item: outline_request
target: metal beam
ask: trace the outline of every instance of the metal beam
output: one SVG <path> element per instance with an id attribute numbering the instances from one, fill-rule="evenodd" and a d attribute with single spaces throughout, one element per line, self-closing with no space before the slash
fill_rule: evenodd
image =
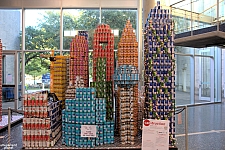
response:
<path id="1" fill-rule="evenodd" d="M 220 31 L 211 31 L 213 32 L 208 32 L 191 36 L 184 37 L 175 39 L 174 44 L 176 46 L 192 47 L 199 48 L 207 47 L 222 44 L 225 42 L 225 33 Z"/>
<path id="2" fill-rule="evenodd" d="M 137 9 L 138 4 L 138 0 L 115 0 L 111 1 L 107 0 L 72 0 L 74 1 L 68 0 L 0 0 L 0 8 L 62 8 L 99 8 L 100 4 L 102 8 L 133 8 Z"/>

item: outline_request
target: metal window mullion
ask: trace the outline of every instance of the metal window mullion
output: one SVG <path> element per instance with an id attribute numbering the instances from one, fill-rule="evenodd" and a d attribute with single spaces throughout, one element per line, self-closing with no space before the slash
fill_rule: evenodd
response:
<path id="1" fill-rule="evenodd" d="M 213 102 L 214 102 L 214 93 L 215 95 L 214 91 L 214 86 L 215 88 L 214 83 L 215 79 L 214 81 L 215 77 L 214 79 L 214 69 L 215 59 L 210 58 L 210 67 L 211 65 L 210 70 L 210 89 L 211 87 L 210 92 L 210 101 Z"/>
<path id="2" fill-rule="evenodd" d="M 220 4 L 219 0 L 217 0 L 217 31 L 219 31 L 219 2 Z"/>
<path id="3" fill-rule="evenodd" d="M 14 92 L 14 100 L 15 98 L 14 105 L 14 109 L 17 110 L 18 106 L 17 108 L 18 104 L 18 70 L 19 72 L 18 65 L 18 53 L 14 53 L 14 85 L 15 83 Z"/>
<path id="4" fill-rule="evenodd" d="M 215 65 L 214 65 L 216 70 L 215 71 L 215 90 L 216 88 L 215 92 L 216 90 L 215 95 L 216 93 L 215 98 L 215 102 L 221 102 L 222 90 L 222 60 L 221 62 L 222 58 L 222 49 L 218 47 L 216 47 L 214 48 L 215 56 Z"/>
<path id="5" fill-rule="evenodd" d="M 193 1 L 191 0 L 191 36 L 193 36 Z"/>
<path id="6" fill-rule="evenodd" d="M 22 68 L 21 72 L 22 70 L 22 74 L 21 81 L 22 79 L 21 88 L 21 92 L 23 96 L 25 93 L 25 87 L 24 89 L 25 85 L 25 10 L 26 9 L 22 8 L 22 54 L 21 52 L 22 58 L 22 65 L 21 70 Z M 23 103 L 23 98 L 21 101 L 22 105 Z"/>
<path id="7" fill-rule="evenodd" d="M 195 102 L 195 95 L 194 97 L 195 91 L 195 60 L 194 53 L 194 49 L 189 50 L 192 51 L 192 55 L 193 54 L 190 58 L 190 80 L 191 78 L 190 83 L 190 98 L 191 104 L 194 104 Z"/>
<path id="8" fill-rule="evenodd" d="M 62 6 L 62 2 L 61 0 L 60 14 L 60 55 L 62 55 L 63 45 L 63 11 Z"/>
<path id="9" fill-rule="evenodd" d="M 141 80 L 141 82 L 139 82 L 139 90 L 143 84 L 142 73 L 143 66 L 142 53 L 143 46 L 142 41 L 143 43 L 142 38 L 142 12 L 143 4 L 143 0 L 139 0 L 138 3 L 138 24 L 137 22 L 138 31 L 137 29 L 138 33 L 137 31 L 138 38 L 137 36 L 138 40 L 138 68 Z"/>

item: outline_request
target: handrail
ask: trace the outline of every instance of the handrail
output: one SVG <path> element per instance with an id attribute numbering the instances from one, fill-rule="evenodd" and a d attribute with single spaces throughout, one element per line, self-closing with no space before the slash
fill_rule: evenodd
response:
<path id="1" fill-rule="evenodd" d="M 188 31 L 193 29 L 197 29 L 197 28 L 210 26 L 214 24 L 215 22 L 220 21 L 224 21 L 224 17 L 222 15 L 219 20 L 216 19 L 218 18 L 214 16 L 214 17 L 209 14 L 211 12 L 207 12 L 207 10 L 208 11 L 217 5 L 218 5 L 218 3 L 214 4 L 208 8 L 204 10 L 201 12 L 195 12 L 188 10 L 182 9 L 184 8 L 178 8 L 174 6 L 185 1 L 187 0 L 180 0 L 180 1 L 170 5 L 171 6 L 162 6 L 164 7 L 171 10 L 171 14 L 174 16 L 175 16 L 188 19 L 193 22 L 200 23 L 206 23 L 206 25 L 197 25 L 189 27 L 183 29 L 175 30 L 178 31 L 178 32 L 184 30 Z M 198 0 L 194 1 L 192 1 L 192 3 L 184 4 L 187 5 L 193 5 L 191 4 L 197 2 Z M 219 6 L 223 1 L 224 3 L 224 0 L 220 0 L 219 2 Z M 192 16 L 191 18 L 188 16 Z M 210 10 L 213 11 L 215 10 Z M 206 15 L 206 11 L 207 13 Z"/>
<path id="2" fill-rule="evenodd" d="M 206 23 L 211 23 L 213 21 L 213 17 L 203 14 L 197 13 L 198 12 L 193 12 L 189 10 L 181 9 L 183 8 L 171 7 L 163 5 L 163 8 L 171 10 L 171 14 L 174 16 L 181 17 L 191 16 L 192 14 L 192 19 L 194 20 L 198 20 L 199 22 Z"/>
<path id="3" fill-rule="evenodd" d="M 175 3 L 170 5 L 171 8 L 172 6 L 180 3 L 186 0 L 182 0 L 180 1 L 179 1 Z"/>
<path id="4" fill-rule="evenodd" d="M 202 14 L 213 7 L 217 5 L 217 3 L 215 4 L 210 7 L 206 9 L 202 12 L 199 14 Z M 225 0 L 221 0 L 220 2 L 219 0 L 219 4 L 224 1 Z"/>
<path id="5" fill-rule="evenodd" d="M 181 113 L 184 109 L 185 111 L 185 117 L 184 115 L 185 119 L 185 150 L 188 150 L 188 109 L 187 111 L 188 106 L 186 105 L 184 106 L 177 106 L 174 108 L 178 109 L 178 108 L 182 110 L 178 111 L 180 112 L 175 114 L 177 114 Z"/>

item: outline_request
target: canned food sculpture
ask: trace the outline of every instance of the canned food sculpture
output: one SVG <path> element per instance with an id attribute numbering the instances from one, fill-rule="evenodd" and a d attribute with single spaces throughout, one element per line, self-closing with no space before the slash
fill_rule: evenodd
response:
<path id="1" fill-rule="evenodd" d="M 62 108 L 65 108 L 65 94 L 67 86 L 67 57 L 65 56 L 54 56 L 55 60 L 56 61 L 51 61 L 50 74 L 51 81 L 50 86 L 50 91 L 51 93 L 55 93 L 58 99 L 62 101 Z"/>
<path id="2" fill-rule="evenodd" d="M 144 38 L 144 47 L 145 51 L 144 53 L 145 69 L 145 73 L 144 75 L 145 79 L 144 84 L 145 82 L 145 119 L 150 119 L 169 120 L 170 122 L 169 128 L 170 142 L 169 140 L 170 145 L 174 145 L 175 141 L 175 118 L 174 114 L 175 106 L 175 69 L 174 46 L 173 44 L 174 40 L 174 24 L 172 20 L 171 15 L 168 10 L 164 9 L 160 6 L 160 2 L 157 2 L 157 6 L 153 9 L 152 8 L 148 16 L 147 21 L 145 25 Z"/>
<path id="3" fill-rule="evenodd" d="M 70 45 L 70 84 L 74 85 L 76 80 L 76 76 L 80 76 L 83 78 L 84 82 L 84 86 L 87 87 L 89 86 L 89 74 L 88 67 L 89 69 L 88 58 L 88 50 L 87 33 L 85 36 L 84 33 L 80 31 L 79 33 L 83 35 L 76 35 L 74 39 L 73 37 L 71 44 Z"/>
<path id="4" fill-rule="evenodd" d="M 61 101 L 53 102 L 49 102 L 48 99 L 48 93 L 47 93 L 35 92 L 37 93 L 25 94 L 24 97 L 24 102 L 23 100 L 24 108 L 23 129 L 23 147 L 28 148 L 44 148 L 54 146 L 56 142 L 60 139 L 61 135 L 62 126 L 61 121 Z"/>
<path id="5" fill-rule="evenodd" d="M 66 95 L 66 99 L 75 99 L 76 95 L 76 88 L 82 87 L 86 87 L 84 85 L 84 81 L 82 76 L 76 76 L 75 84 L 70 83 L 70 84 L 71 85 L 67 86 Z"/>
<path id="6" fill-rule="evenodd" d="M 62 141 L 64 145 L 71 146 L 81 148 L 89 148 L 105 144 L 109 144 L 114 143 L 114 122 L 108 121 L 106 121 L 106 99 L 104 98 L 96 98 L 96 89 L 94 88 L 76 88 L 76 98 L 74 99 L 67 99 L 66 102 L 66 108 L 67 109 L 63 110 L 62 117 L 63 126 L 62 129 L 63 133 L 63 137 Z M 83 125 L 95 125 L 96 127 L 96 137 L 81 137 L 81 126 Z"/>
<path id="7" fill-rule="evenodd" d="M 109 120 L 113 120 L 113 85 L 112 80 L 114 72 L 114 37 L 109 26 L 110 25 L 102 24 L 95 29 L 93 45 L 93 81 L 95 81 L 91 83 L 91 87 L 95 87 L 96 89 L 97 98 L 105 98 L 106 100 L 106 119 Z"/>
<path id="8" fill-rule="evenodd" d="M 118 67 L 114 75 L 114 79 L 115 85 L 116 83 L 118 87 L 117 94 L 117 128 L 119 131 L 120 136 L 121 144 L 134 144 L 135 136 L 137 135 L 138 125 L 138 89 L 137 85 L 139 78 L 138 69 L 137 71 L 138 65 L 138 43 L 137 43 L 135 34 L 134 34 L 132 26 L 129 20 L 128 20 L 123 31 L 122 36 L 119 43 L 118 56 Z"/>

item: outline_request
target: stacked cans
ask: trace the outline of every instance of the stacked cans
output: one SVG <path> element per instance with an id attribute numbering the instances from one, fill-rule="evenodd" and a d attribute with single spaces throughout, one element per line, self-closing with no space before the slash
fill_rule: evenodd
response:
<path id="1" fill-rule="evenodd" d="M 2 120 L 2 73 L 0 76 L 0 123 Z M 0 69 L 2 72 L 2 43 L 0 38 Z"/>
<path id="2" fill-rule="evenodd" d="M 62 108 L 65 108 L 65 94 L 67 86 L 67 65 L 66 63 L 67 57 L 63 56 L 53 56 L 55 57 L 55 61 L 52 61 L 51 64 L 51 72 L 50 70 L 51 76 L 50 74 L 51 82 L 50 89 L 51 93 L 55 93 L 57 97 L 61 102 L 62 100 Z"/>
<path id="3" fill-rule="evenodd" d="M 75 84 L 71 84 L 73 83 L 71 81 L 68 87 L 67 86 L 66 95 L 66 99 L 75 99 L 76 95 L 76 88 L 80 87 L 84 87 L 84 81 L 82 76 L 76 76 Z"/>
<path id="4" fill-rule="evenodd" d="M 24 95 L 24 108 L 23 129 L 23 147 L 28 148 L 32 148 L 47 147 L 54 146 L 55 144 L 61 136 L 61 103 L 60 101 L 54 102 L 48 102 L 48 98 L 47 94 L 39 93 L 31 93 L 33 94 L 28 94 Z"/>
<path id="5" fill-rule="evenodd" d="M 66 102 L 66 108 L 67 109 L 63 110 L 62 116 L 63 122 L 63 144 L 64 144 L 68 146 L 83 147 L 93 147 L 97 145 L 108 144 L 113 143 L 114 141 L 114 123 L 112 122 L 107 122 L 106 119 L 106 100 L 103 98 L 96 98 L 96 92 L 95 88 L 76 88 L 76 98 L 74 99 L 67 99 Z M 81 137 L 81 126 L 84 125 L 96 125 L 97 130 L 95 138 L 91 138 Z"/>
<path id="6" fill-rule="evenodd" d="M 120 140 L 122 144 L 134 144 L 135 136 L 137 135 L 138 127 L 138 89 L 137 85 L 139 78 L 138 69 L 137 71 L 138 65 L 138 43 L 137 43 L 135 34 L 134 34 L 132 26 L 129 20 L 128 20 L 123 31 L 122 36 L 119 43 L 118 56 L 118 67 L 114 75 L 114 81 L 117 86 L 118 86 L 117 95 L 118 98 L 117 103 L 117 129 L 119 131 L 120 135 Z"/>
<path id="7" fill-rule="evenodd" d="M 97 93 L 97 98 L 106 98 L 106 119 L 109 120 L 113 120 L 113 85 L 112 80 L 113 82 L 114 64 L 114 37 L 113 33 L 112 33 L 109 25 L 105 24 L 100 24 L 102 25 L 98 25 L 97 29 L 95 29 L 93 45 L 93 79 L 94 83 L 90 83 L 92 87 L 96 87 Z"/>
<path id="8" fill-rule="evenodd" d="M 169 13 L 169 10 L 162 9 L 159 2 L 157 2 L 157 6 L 153 9 L 151 9 L 150 13 L 145 26 L 145 59 L 145 119 L 150 119 L 148 118 L 154 119 L 169 120 L 170 122 L 169 128 L 170 140 L 170 145 L 175 145 L 175 117 L 174 113 L 175 105 L 175 68 L 174 47 L 173 42 L 174 44 L 174 34 L 173 29 L 174 27 L 173 22 Z"/>
<path id="9" fill-rule="evenodd" d="M 138 127 L 139 129 L 142 128 L 143 121 L 144 115 L 145 101 L 145 86 L 141 86 L 141 88 L 142 89 L 138 90 L 138 103 L 139 101 L 138 110 Z"/>
<path id="10" fill-rule="evenodd" d="M 118 85 L 126 85 L 124 84 L 130 85 L 137 84 L 139 79 L 139 76 L 137 68 L 131 65 L 123 65 L 119 66 L 115 72 L 114 77 L 114 83 Z"/>
<path id="11" fill-rule="evenodd" d="M 106 81 L 106 75 L 107 77 L 106 70 L 106 58 L 97 58 L 96 69 L 97 70 L 96 77 L 96 82 L 91 82 L 91 87 L 95 87 L 96 89 L 96 97 L 99 98 L 105 98 L 106 100 L 106 119 L 109 120 L 113 120 L 113 88 L 112 81 Z"/>
<path id="12" fill-rule="evenodd" d="M 112 81 L 112 79 L 114 71 L 114 36 L 110 29 L 109 25 L 103 24 L 99 25 L 98 25 L 97 29 L 95 29 L 93 45 L 93 81 L 97 81 L 96 77 L 97 71 L 97 58 L 106 58 L 106 81 Z"/>
<path id="13" fill-rule="evenodd" d="M 132 23 L 131 25 L 130 20 L 128 20 L 126 24 L 124 29 L 123 30 L 122 36 L 119 43 L 118 56 L 118 65 L 132 65 L 138 68 L 138 43 L 136 39 L 135 33 L 133 31 L 135 30 L 132 27 Z"/>
<path id="14" fill-rule="evenodd" d="M 74 85 L 76 78 L 76 76 L 82 76 L 84 81 L 84 86 L 87 87 L 88 87 L 89 83 L 89 76 L 88 67 L 89 69 L 88 62 L 88 45 L 87 38 L 86 36 L 76 35 L 73 39 L 70 45 L 70 80 Z"/>
<path id="15" fill-rule="evenodd" d="M 70 58 L 69 55 L 66 59 L 66 64 L 67 68 L 66 66 L 67 70 L 67 78 L 66 76 L 67 80 L 67 85 L 70 85 L 70 69 L 69 71 L 70 67 Z"/>
<path id="16" fill-rule="evenodd" d="M 84 36 L 87 41 L 88 39 L 88 31 L 78 31 L 78 35 L 83 36 Z"/>

